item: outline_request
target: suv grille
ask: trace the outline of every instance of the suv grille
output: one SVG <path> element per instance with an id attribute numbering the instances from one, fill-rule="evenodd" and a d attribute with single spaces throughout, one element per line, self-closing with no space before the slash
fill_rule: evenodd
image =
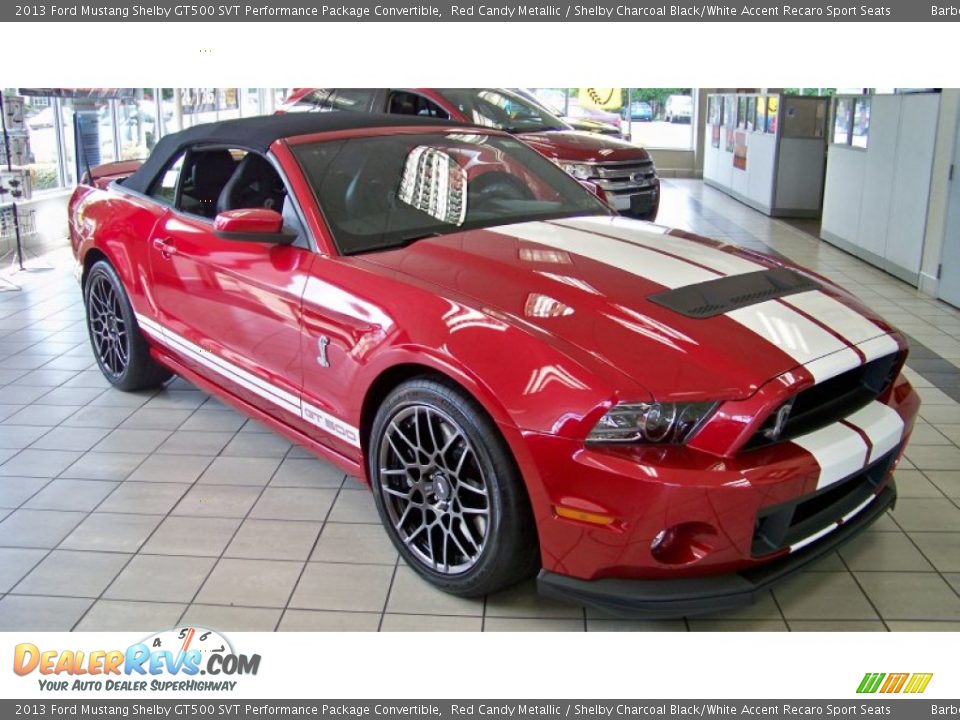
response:
<path id="1" fill-rule="evenodd" d="M 588 179 L 607 193 L 618 194 L 632 193 L 650 187 L 655 183 L 656 173 L 652 160 L 637 161 L 602 163 L 593 166 L 593 174 Z"/>
<path id="2" fill-rule="evenodd" d="M 822 382 L 798 393 L 793 399 L 793 405 L 788 419 L 778 439 L 774 442 L 764 433 L 775 422 L 776 414 L 775 410 L 760 429 L 745 446 L 743 450 L 752 450 L 810 432 L 838 421 L 861 409 L 882 395 L 891 385 L 899 373 L 906 354 L 901 352 L 882 357 Z"/>

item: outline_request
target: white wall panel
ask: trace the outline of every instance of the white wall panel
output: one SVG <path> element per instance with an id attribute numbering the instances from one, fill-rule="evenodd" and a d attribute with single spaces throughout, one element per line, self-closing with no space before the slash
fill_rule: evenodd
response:
<path id="1" fill-rule="evenodd" d="M 890 206 L 897 152 L 900 109 L 902 96 L 896 95 L 879 95 L 872 98 L 868 146 L 866 150 L 853 149 L 865 156 L 865 171 L 863 179 L 862 203 L 860 209 L 859 227 L 856 231 L 844 237 L 877 257 L 883 257 L 885 253 Z"/>
<path id="2" fill-rule="evenodd" d="M 866 159 L 866 153 L 849 147 L 831 146 L 828 157 L 821 227 L 821 231 L 825 237 L 833 236 L 851 243 L 857 235 L 860 221 Z"/>
<path id="3" fill-rule="evenodd" d="M 931 94 L 903 96 L 900 118 L 900 127 L 890 208 L 885 257 L 892 263 L 912 273 L 919 273 L 925 232 L 940 96 Z"/>

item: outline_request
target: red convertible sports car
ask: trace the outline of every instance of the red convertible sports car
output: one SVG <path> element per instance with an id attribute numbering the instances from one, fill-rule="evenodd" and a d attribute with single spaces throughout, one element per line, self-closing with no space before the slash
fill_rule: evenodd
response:
<path id="1" fill-rule="evenodd" d="M 142 167 L 96 168 L 70 201 L 70 226 L 96 358 L 105 376 L 121 390 L 155 387 L 176 373 L 370 483 L 383 524 L 405 561 L 428 581 L 454 594 L 489 593 L 536 573 L 542 593 L 624 614 L 678 615 L 736 607 L 861 531 L 891 506 L 897 493 L 891 476 L 913 427 L 919 399 L 900 371 L 907 351 L 902 336 L 837 286 L 783 261 L 667 228 L 619 217 L 574 179 L 508 133 L 442 120 L 350 113 L 282 115 L 201 125 L 163 138 Z"/>

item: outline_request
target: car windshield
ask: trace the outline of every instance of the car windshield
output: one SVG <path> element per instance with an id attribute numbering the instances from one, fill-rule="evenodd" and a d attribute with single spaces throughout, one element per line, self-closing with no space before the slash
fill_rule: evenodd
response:
<path id="1" fill-rule="evenodd" d="M 467 131 L 457 132 L 402 134 L 360 137 L 292 146 L 341 254 L 349 255 L 404 246 L 419 239 L 463 231 L 529 221 L 588 215 L 611 214 L 611 210 L 580 184 L 548 160 L 509 136 L 484 134 Z"/>
<path id="2" fill-rule="evenodd" d="M 565 123 L 545 108 L 524 98 L 517 94 L 503 89 L 467 88 L 438 90 L 439 94 L 452 104 L 472 123 L 513 133 L 536 132 L 568 129 Z"/>

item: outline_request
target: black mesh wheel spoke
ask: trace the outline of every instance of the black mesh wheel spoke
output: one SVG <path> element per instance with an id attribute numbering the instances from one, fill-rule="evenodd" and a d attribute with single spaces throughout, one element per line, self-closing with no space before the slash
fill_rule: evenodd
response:
<path id="1" fill-rule="evenodd" d="M 400 539 L 423 565 L 442 574 L 462 574 L 475 565 L 486 547 L 490 524 L 490 510 L 486 478 L 475 451 L 463 429 L 446 413 L 428 405 L 408 405 L 396 411 L 388 423 L 379 444 L 379 491 L 390 521 Z"/>
<path id="2" fill-rule="evenodd" d="M 102 276 L 95 276 L 92 280 L 88 293 L 87 312 L 92 344 L 100 367 L 110 376 L 116 378 L 122 375 L 128 366 L 130 355 L 130 336 L 122 314 L 120 297 L 108 279 Z"/>

